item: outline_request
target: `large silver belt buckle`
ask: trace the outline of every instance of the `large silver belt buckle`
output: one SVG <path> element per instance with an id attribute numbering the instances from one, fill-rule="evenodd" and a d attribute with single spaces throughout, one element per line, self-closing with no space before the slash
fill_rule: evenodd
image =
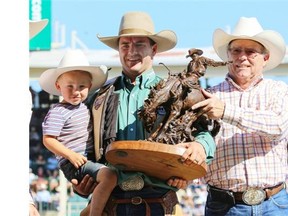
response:
<path id="1" fill-rule="evenodd" d="M 142 177 L 138 176 L 133 176 L 135 177 L 132 177 L 119 184 L 119 187 L 124 191 L 130 191 L 137 190 L 137 191 L 142 189 L 144 186 L 144 181 Z"/>
<path id="2" fill-rule="evenodd" d="M 255 188 L 251 188 L 243 192 L 242 199 L 246 204 L 251 205 L 257 205 L 264 201 L 266 197 L 266 194 L 264 190 L 263 189 Z"/>

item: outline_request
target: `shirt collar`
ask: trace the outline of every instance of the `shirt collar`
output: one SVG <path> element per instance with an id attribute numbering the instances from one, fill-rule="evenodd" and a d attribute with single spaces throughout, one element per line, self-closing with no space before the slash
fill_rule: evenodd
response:
<path id="1" fill-rule="evenodd" d="M 154 81 L 156 77 L 156 75 L 153 69 L 151 69 L 146 71 L 137 77 L 136 78 L 136 83 L 135 85 L 139 86 L 140 89 L 146 88 L 150 88 L 154 85 Z M 132 84 L 134 86 L 131 82 L 131 81 L 122 71 L 121 84 L 123 85 L 127 88 L 131 88 Z"/>
<path id="2" fill-rule="evenodd" d="M 245 90 L 241 88 L 238 84 L 235 83 L 233 79 L 229 76 L 229 73 L 227 73 L 226 78 L 225 78 L 227 82 L 233 86 L 240 91 L 248 91 L 252 89 L 260 83 L 263 79 L 263 75 L 259 75 L 259 77 L 258 77 L 253 81 L 249 87 L 250 88 L 245 89 Z"/>

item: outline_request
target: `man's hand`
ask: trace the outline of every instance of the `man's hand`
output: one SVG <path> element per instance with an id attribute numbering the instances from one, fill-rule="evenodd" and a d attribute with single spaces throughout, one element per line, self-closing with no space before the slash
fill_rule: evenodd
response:
<path id="1" fill-rule="evenodd" d="M 204 162 L 205 162 L 207 156 L 204 148 L 200 143 L 193 141 L 195 142 L 190 142 L 177 144 L 177 146 L 184 147 L 186 150 L 181 157 L 182 162 L 186 164 L 186 165 L 190 165 L 193 163 L 200 165 L 201 164 Z"/>
<path id="2" fill-rule="evenodd" d="M 176 178 L 170 178 L 166 183 L 170 186 L 177 187 L 175 188 L 182 189 L 186 189 L 188 185 L 188 181 L 186 180 L 175 177 Z"/>
<path id="3" fill-rule="evenodd" d="M 77 179 L 72 179 L 71 182 L 74 190 L 79 194 L 85 196 L 87 196 L 92 193 L 94 189 L 97 185 L 97 183 L 92 179 L 94 178 L 90 177 L 87 173 L 80 183 L 78 183 Z"/>
<path id="4" fill-rule="evenodd" d="M 189 142 L 187 143 L 183 143 L 177 144 L 177 146 L 182 147 L 184 147 L 186 150 L 181 157 L 181 160 L 187 165 L 191 165 L 192 163 L 200 165 L 201 164 L 206 161 L 206 155 L 204 147 L 199 143 L 197 142 Z M 173 186 L 179 189 L 186 189 L 189 183 L 188 181 L 180 178 L 174 177 L 176 178 L 170 178 L 167 182 L 167 183 L 169 186 Z"/>
<path id="5" fill-rule="evenodd" d="M 203 89 L 201 89 L 201 90 L 204 95 L 206 99 L 207 100 L 202 101 L 197 103 L 192 106 L 192 109 L 195 110 L 200 108 L 204 113 L 208 115 L 208 118 L 215 120 L 220 119 L 222 118 L 224 113 L 225 107 L 225 103 L 220 100 L 215 96 L 208 92 Z"/>

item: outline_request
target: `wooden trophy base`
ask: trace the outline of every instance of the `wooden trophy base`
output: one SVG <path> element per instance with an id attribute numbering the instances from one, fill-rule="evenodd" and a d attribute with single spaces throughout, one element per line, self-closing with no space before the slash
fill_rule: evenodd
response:
<path id="1" fill-rule="evenodd" d="M 172 177 L 177 177 L 182 178 L 186 180 L 191 180 L 203 177 L 207 171 L 207 166 L 205 162 L 200 165 L 193 163 L 189 166 L 181 162 L 181 156 L 184 152 L 186 148 L 179 147 L 172 145 L 154 142 L 144 141 L 116 141 L 109 145 L 108 145 L 105 156 L 107 161 L 116 167 L 122 170 L 131 171 L 139 171 L 145 173 L 146 175 L 155 177 L 163 180 L 167 180 Z"/>

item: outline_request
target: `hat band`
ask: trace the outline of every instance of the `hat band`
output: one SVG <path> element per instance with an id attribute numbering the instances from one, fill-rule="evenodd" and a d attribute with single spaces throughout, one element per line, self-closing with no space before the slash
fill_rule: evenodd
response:
<path id="1" fill-rule="evenodd" d="M 119 32 L 119 36 L 123 34 L 139 34 L 152 35 L 152 33 L 143 29 L 138 29 L 132 28 L 134 29 L 124 29 Z"/>

